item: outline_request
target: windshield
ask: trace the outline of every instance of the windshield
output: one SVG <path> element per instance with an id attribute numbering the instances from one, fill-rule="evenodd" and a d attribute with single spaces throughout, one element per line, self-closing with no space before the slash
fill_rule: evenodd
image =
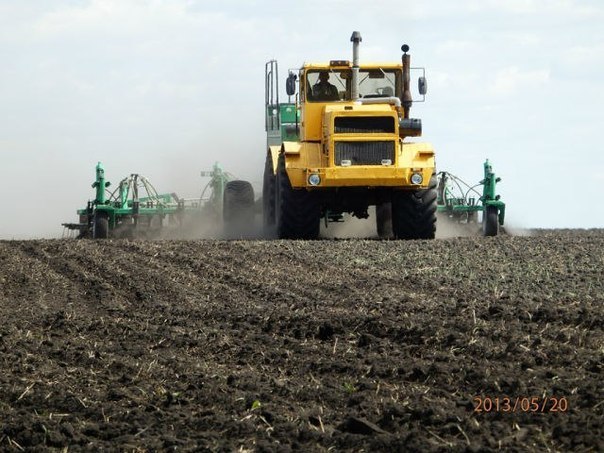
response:
<path id="1" fill-rule="evenodd" d="M 350 69 L 342 70 L 332 70 L 309 70 L 306 74 L 306 92 L 307 100 L 311 102 L 326 102 L 351 99 L 351 76 L 352 72 Z M 359 96 L 363 98 L 397 96 L 399 96 L 400 90 L 401 71 L 397 69 L 388 69 L 377 68 L 369 70 L 362 68 L 359 72 Z"/>

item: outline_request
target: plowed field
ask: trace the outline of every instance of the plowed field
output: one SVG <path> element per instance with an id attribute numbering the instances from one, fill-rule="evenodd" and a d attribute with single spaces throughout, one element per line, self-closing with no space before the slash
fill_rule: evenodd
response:
<path id="1" fill-rule="evenodd" d="M 110 450 L 314 451 L 339 450 L 392 451 L 406 449 L 604 451 L 604 230 L 541 232 L 529 237 L 466 238 L 401 242 L 367 240 L 275 241 L 179 241 L 77 240 L 0 241 L 0 450 Z"/>

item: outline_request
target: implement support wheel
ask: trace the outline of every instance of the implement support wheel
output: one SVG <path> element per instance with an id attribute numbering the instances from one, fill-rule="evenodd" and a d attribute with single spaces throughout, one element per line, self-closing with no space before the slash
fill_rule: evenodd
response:
<path id="1" fill-rule="evenodd" d="M 109 236 L 109 217 L 107 213 L 103 211 L 97 211 L 94 213 L 93 224 L 93 239 L 107 239 Z"/>
<path id="2" fill-rule="evenodd" d="M 499 223 L 498 222 L 498 211 L 497 207 L 493 206 L 486 206 L 486 208 L 483 212 L 483 236 L 497 236 L 498 232 Z"/>
<path id="3" fill-rule="evenodd" d="M 254 193 L 252 185 L 248 181 L 238 180 L 227 182 L 225 187 L 223 199 L 223 218 L 224 222 L 227 227 L 235 227 L 239 229 L 244 229 L 253 223 L 254 215 Z"/>

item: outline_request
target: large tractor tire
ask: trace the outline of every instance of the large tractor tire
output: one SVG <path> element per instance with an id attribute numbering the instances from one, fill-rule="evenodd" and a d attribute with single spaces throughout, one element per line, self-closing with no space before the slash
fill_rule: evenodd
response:
<path id="1" fill-rule="evenodd" d="M 276 235 L 276 214 L 275 210 L 276 206 L 276 176 L 273 169 L 273 161 L 270 153 L 268 153 L 266 158 L 263 181 L 262 204 L 264 235 L 270 238 Z"/>
<path id="2" fill-rule="evenodd" d="M 276 205 L 275 212 L 276 216 L 277 236 L 281 239 L 306 239 L 310 240 L 318 238 L 320 230 L 320 206 L 317 199 L 316 194 L 305 189 L 294 189 L 291 185 L 285 167 L 284 155 L 280 155 L 279 159 L 276 186 Z"/>
<path id="3" fill-rule="evenodd" d="M 227 182 L 225 186 L 223 198 L 223 220 L 228 233 L 233 233 L 238 234 L 246 232 L 253 223 L 254 219 L 254 193 L 252 185 L 248 181 L 236 180 Z"/>
<path id="4" fill-rule="evenodd" d="M 109 236 L 109 216 L 107 212 L 101 211 L 96 211 L 94 214 L 92 227 L 93 239 L 107 239 Z"/>
<path id="5" fill-rule="evenodd" d="M 497 207 L 493 206 L 486 206 L 486 208 L 483 212 L 483 220 L 482 224 L 483 228 L 483 236 L 497 236 L 499 228 L 498 217 L 498 211 Z"/>
<path id="6" fill-rule="evenodd" d="M 392 202 L 384 202 L 376 205 L 376 224 L 378 237 L 381 239 L 391 239 L 394 237 L 392 223 Z"/>
<path id="7" fill-rule="evenodd" d="M 392 194 L 392 218 L 393 232 L 396 239 L 434 239 L 435 235 L 436 227 L 437 193 L 436 189 L 437 183 L 436 176 L 433 176 L 430 181 L 429 188 L 411 192 L 394 190 Z"/>

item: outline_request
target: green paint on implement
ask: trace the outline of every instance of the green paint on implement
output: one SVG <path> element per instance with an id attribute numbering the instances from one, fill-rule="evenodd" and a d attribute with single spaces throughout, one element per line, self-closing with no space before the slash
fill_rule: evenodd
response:
<path id="1" fill-rule="evenodd" d="M 450 220 L 462 223 L 476 223 L 476 213 L 482 212 L 483 218 L 483 224 L 489 218 L 488 214 L 496 212 L 498 225 L 504 225 L 505 213 L 505 204 L 496 193 L 496 187 L 501 178 L 497 177 L 493 171 L 491 164 L 487 158 L 484 164 L 484 178 L 478 184 L 471 186 L 456 176 L 448 172 L 438 172 L 437 207 L 438 211 L 447 215 Z M 495 235 L 497 231 L 497 225 L 489 225 L 484 235 Z M 482 194 L 477 188 L 482 185 Z"/>
<path id="2" fill-rule="evenodd" d="M 120 231 L 120 236 L 132 237 L 142 233 L 158 233 L 166 222 L 180 227 L 187 213 L 194 214 L 213 215 L 217 218 L 222 218 L 223 197 L 226 184 L 234 177 L 223 170 L 219 163 L 215 163 L 211 171 L 202 171 L 200 176 L 210 178 L 199 198 L 191 199 L 180 198 L 174 193 L 159 193 L 146 177 L 138 174 L 133 174 L 121 180 L 116 190 L 110 193 L 108 188 L 111 184 L 106 178 L 104 165 L 100 161 L 95 168 L 95 180 L 91 187 L 95 189 L 95 198 L 87 203 L 86 207 L 78 210 L 79 223 L 64 223 L 63 226 L 69 230 L 78 231 L 78 238 L 94 237 L 96 231 L 94 227 L 95 222 L 108 222 L 108 237 L 115 236 L 116 229 Z"/>

